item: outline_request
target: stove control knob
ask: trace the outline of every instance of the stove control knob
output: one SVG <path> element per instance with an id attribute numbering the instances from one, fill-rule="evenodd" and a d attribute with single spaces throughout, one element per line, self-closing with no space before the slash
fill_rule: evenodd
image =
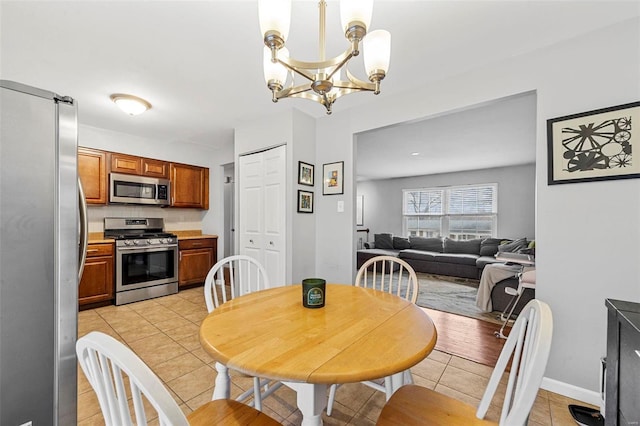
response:
<path id="1" fill-rule="evenodd" d="M 128 240 L 125 240 L 124 243 L 125 246 L 129 246 L 133 244 L 132 241 Z"/>
<path id="2" fill-rule="evenodd" d="M 166 244 L 170 242 L 170 241 L 165 238 L 166 239 L 161 239 L 160 242 L 164 244 Z"/>
<path id="3" fill-rule="evenodd" d="M 146 241 L 148 245 L 154 244 L 153 243 L 154 241 L 150 239 L 147 239 Z"/>
<path id="4" fill-rule="evenodd" d="M 135 245 L 139 245 L 140 243 L 140 241 L 138 240 L 134 240 L 133 243 Z"/>

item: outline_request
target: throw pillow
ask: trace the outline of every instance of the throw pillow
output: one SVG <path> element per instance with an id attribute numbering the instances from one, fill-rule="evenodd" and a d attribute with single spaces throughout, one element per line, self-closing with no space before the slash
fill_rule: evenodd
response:
<path id="1" fill-rule="evenodd" d="M 480 253 L 479 251 L 480 256 L 494 256 L 498 251 L 498 246 L 502 240 L 497 238 L 487 238 L 482 240 L 480 247 Z"/>
<path id="2" fill-rule="evenodd" d="M 382 233 L 380 234 L 374 234 L 374 238 L 375 248 L 378 249 L 393 249 L 393 245 L 392 234 L 388 233 Z"/>
<path id="3" fill-rule="evenodd" d="M 398 237 L 393 236 L 393 248 L 397 250 L 409 249 L 411 246 L 408 238 Z"/>
<path id="4" fill-rule="evenodd" d="M 501 252 L 516 252 L 521 249 L 526 248 L 528 244 L 526 238 L 520 238 L 504 244 L 500 244 L 498 247 L 498 251 Z"/>
<path id="5" fill-rule="evenodd" d="M 428 251 L 442 253 L 443 251 L 443 242 L 441 238 L 426 238 L 422 237 L 410 236 L 409 239 L 411 249 Z"/>
<path id="6" fill-rule="evenodd" d="M 474 254 L 479 254 L 481 245 L 481 239 L 464 240 L 455 240 L 448 238 L 444 238 L 444 253 Z"/>

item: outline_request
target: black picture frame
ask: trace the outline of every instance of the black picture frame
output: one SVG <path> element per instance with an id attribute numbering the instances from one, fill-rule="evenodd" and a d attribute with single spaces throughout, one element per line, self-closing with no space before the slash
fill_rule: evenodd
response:
<path id="1" fill-rule="evenodd" d="M 310 186 L 314 187 L 314 165 L 300 161 L 298 163 L 298 184 L 303 185 Z"/>
<path id="2" fill-rule="evenodd" d="M 325 163 L 323 167 L 322 183 L 323 187 L 323 195 L 336 195 L 344 193 L 344 161 L 337 161 L 339 162 Z"/>
<path id="3" fill-rule="evenodd" d="M 640 102 L 629 103 L 551 119 L 547 120 L 548 170 L 548 185 L 634 178 L 640 178 L 640 129 L 636 130 L 631 125 L 640 123 Z M 632 162 L 634 152 L 636 152 L 636 160 Z"/>
<path id="4" fill-rule="evenodd" d="M 298 190 L 297 213 L 313 213 L 314 195 L 313 191 Z"/>

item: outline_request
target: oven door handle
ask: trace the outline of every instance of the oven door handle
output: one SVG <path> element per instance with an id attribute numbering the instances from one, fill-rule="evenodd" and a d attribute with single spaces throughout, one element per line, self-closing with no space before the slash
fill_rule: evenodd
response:
<path id="1" fill-rule="evenodd" d="M 159 247 L 147 246 L 149 247 L 118 247 L 116 251 L 119 252 L 147 252 L 166 251 L 169 249 L 177 248 L 178 246 L 176 243 L 171 245 L 167 245 Z"/>

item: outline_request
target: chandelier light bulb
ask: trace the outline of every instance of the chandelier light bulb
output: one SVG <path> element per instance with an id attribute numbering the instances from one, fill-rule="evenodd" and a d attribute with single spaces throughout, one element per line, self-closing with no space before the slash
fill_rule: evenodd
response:
<path id="1" fill-rule="evenodd" d="M 289 32 L 291 16 L 291 0 L 259 0 L 258 5 L 260 26 L 263 37 L 270 32 L 277 32 L 284 42 L 287 39 Z"/>
<path id="2" fill-rule="evenodd" d="M 114 94 L 109 97 L 121 110 L 128 114 L 133 116 L 138 115 L 146 111 L 152 107 L 149 102 L 141 98 L 132 95 L 124 94 Z"/>
<path id="3" fill-rule="evenodd" d="M 354 21 L 364 24 L 365 30 L 369 28 L 371 23 L 373 7 L 373 0 L 340 0 L 340 13 L 342 28 L 346 31 Z"/>
<path id="4" fill-rule="evenodd" d="M 365 69 L 370 79 L 372 75 L 382 71 L 383 77 L 388 72 L 390 60 L 391 34 L 385 30 L 376 30 L 369 33 L 364 39 L 364 59 Z"/>
<path id="5" fill-rule="evenodd" d="M 276 83 L 283 87 L 286 80 L 287 74 L 287 69 L 280 63 L 271 61 L 271 50 L 265 46 L 263 56 L 263 60 L 264 78 L 268 85 L 271 83 Z M 281 48 L 278 52 L 278 57 L 282 58 L 290 56 L 287 48 Z"/>

